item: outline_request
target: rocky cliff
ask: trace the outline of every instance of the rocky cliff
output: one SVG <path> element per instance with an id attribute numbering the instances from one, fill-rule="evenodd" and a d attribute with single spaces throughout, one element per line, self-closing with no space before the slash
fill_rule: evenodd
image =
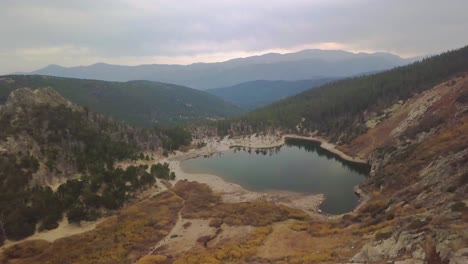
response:
<path id="1" fill-rule="evenodd" d="M 374 116 L 368 120 L 368 124 L 373 124 L 368 130 L 342 149 L 368 160 L 372 168 L 370 178 L 362 184 L 361 188 L 372 194 L 370 201 L 357 213 L 361 217 L 369 216 L 369 220 L 380 222 L 395 218 L 394 223 L 385 230 L 384 235 L 377 236 L 363 247 L 351 260 L 358 262 L 364 262 L 405 259 L 410 259 L 407 263 L 468 263 L 468 207 L 468 78 L 467 74 L 461 74 L 405 101 L 396 103 L 392 110 L 384 111 L 385 117 Z"/>
<path id="2" fill-rule="evenodd" d="M 435 86 L 424 89 L 405 100 L 395 99 L 388 108 L 369 110 L 361 114 L 360 124 L 366 124 L 367 129 L 359 134 L 349 143 L 344 145 L 325 134 L 323 136 L 345 153 L 367 161 L 371 167 L 370 177 L 359 186 L 359 190 L 365 192 L 369 197 L 356 211 L 343 217 L 337 224 L 346 230 L 352 230 L 356 234 L 362 234 L 366 244 L 356 251 L 350 261 L 362 263 L 374 262 L 381 263 L 388 261 L 408 261 L 403 263 L 468 263 L 468 189 L 468 73 L 461 73 L 453 76 Z M 279 134 L 291 133 L 291 130 L 268 128 L 254 128 L 249 122 L 239 122 L 219 124 L 217 128 L 207 126 L 194 128 L 194 135 L 201 137 L 215 135 L 221 131 L 228 131 L 231 136 L 242 135 L 254 133 Z M 313 135 L 315 133 L 298 128 L 294 133 Z M 346 238 L 350 244 L 352 239 Z"/>

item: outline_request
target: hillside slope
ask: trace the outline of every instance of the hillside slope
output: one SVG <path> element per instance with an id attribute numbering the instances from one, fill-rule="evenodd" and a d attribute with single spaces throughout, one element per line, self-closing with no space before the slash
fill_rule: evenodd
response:
<path id="1" fill-rule="evenodd" d="M 242 113 L 241 109 L 214 96 L 204 92 L 176 85 L 145 81 L 131 81 L 122 83 L 91 80 L 87 80 L 31 75 L 10 75 L 0 77 L 0 103 L 4 102 L 11 91 L 22 87 L 37 88 L 52 87 L 68 100 L 97 112 L 108 115 L 133 125 L 143 126 L 164 125 L 171 125 L 196 120 L 221 119 Z"/>
<path id="2" fill-rule="evenodd" d="M 309 89 L 314 88 L 335 80 L 334 78 L 325 78 L 323 79 L 293 81 L 272 81 L 260 80 L 242 83 L 233 86 L 206 90 L 207 92 L 215 95 L 244 109 L 251 110 L 264 106 L 279 100 L 299 93 Z"/>
<path id="3" fill-rule="evenodd" d="M 369 129 L 346 145 L 338 146 L 342 151 L 368 159 L 372 167 L 371 175 L 357 190 L 363 197 L 363 203 L 354 211 L 341 216 L 308 215 L 303 212 L 260 199 L 247 202 L 223 202 L 222 195 L 197 182 L 179 181 L 169 190 L 123 209 L 118 216 L 108 218 L 91 231 L 51 242 L 41 240 L 29 241 L 7 248 L 0 255 L 0 263 L 13 264 L 50 262 L 55 263 L 179 263 L 183 264 L 216 263 L 468 263 L 468 235 L 468 71 L 414 95 L 402 102 L 383 111 L 386 115 L 368 120 Z"/>
<path id="4" fill-rule="evenodd" d="M 231 121 L 219 122 L 218 125 L 224 133 L 251 133 L 258 129 L 262 130 L 267 127 L 283 128 L 293 132 L 306 133 L 316 132 L 328 137 L 334 142 L 347 143 L 357 136 L 365 132 L 368 128 L 366 122 L 375 115 L 381 116 L 384 110 L 401 100 L 405 100 L 432 87 L 437 84 L 468 70 L 468 46 L 460 49 L 429 58 L 413 64 L 376 74 L 337 81 L 293 96 L 252 112 Z"/>
<path id="5" fill-rule="evenodd" d="M 111 81 L 149 80 L 178 84 L 202 90 L 235 85 L 244 82 L 258 80 L 300 80 L 330 77 L 345 77 L 370 72 L 380 71 L 407 64 L 415 60 L 412 59 L 403 59 L 395 55 L 384 53 L 354 53 L 342 51 L 324 50 L 305 50 L 300 52 L 285 54 L 277 54 L 273 53 L 215 63 L 197 63 L 189 65 L 170 65 L 160 64 L 129 66 L 114 65 L 99 63 L 87 66 L 67 67 L 51 65 L 30 73 L 35 74 L 84 79 L 93 79 Z"/>
<path id="6" fill-rule="evenodd" d="M 51 88 L 34 89 L 22 88 L 11 92 L 5 104 L 0 106 L 0 200 L 0 245 L 5 239 L 16 240 L 32 235 L 35 231 L 55 229 L 65 212 L 70 223 L 94 219 L 107 210 L 116 210 L 138 190 L 154 185 L 156 175 L 146 172 L 148 167 L 130 167 L 125 169 L 113 168 L 117 161 L 149 158 L 140 153 L 150 150 L 176 149 L 181 145 L 187 145 L 191 142 L 190 134 L 177 128 L 167 130 L 134 128 L 69 102 Z M 168 168 L 157 167 L 157 172 L 164 171 L 169 175 Z"/>
<path id="7" fill-rule="evenodd" d="M 360 186 L 370 194 L 369 202 L 359 211 L 360 220 L 370 216 L 369 220 L 378 223 L 392 218 L 397 221 L 380 231 L 381 235 L 376 234 L 375 239 L 367 243 L 352 259 L 358 262 L 366 262 L 401 257 L 412 258 L 416 261 L 425 261 L 429 263 L 464 263 L 468 260 L 468 256 L 461 254 L 468 246 L 468 172 L 468 71 L 410 98 L 397 106 L 392 107 L 384 111 L 385 117 L 373 119 L 368 131 L 358 136 L 342 149 L 349 153 L 368 159 L 372 167 L 371 177 Z"/>
<path id="8" fill-rule="evenodd" d="M 363 234 L 361 241 L 349 237 L 348 244 L 367 242 L 356 250 L 348 249 L 355 253 L 348 261 L 363 263 L 383 263 L 387 261 L 405 260 L 412 263 L 466 263 L 468 246 L 468 147 L 468 46 L 461 49 L 445 53 L 414 64 L 378 74 L 339 81 L 283 100 L 248 114 L 241 118 L 217 123 L 217 132 L 222 135 L 228 132 L 231 136 L 259 133 L 293 133 L 313 138 L 321 138 L 335 144 L 337 148 L 351 156 L 367 160 L 372 169 L 369 178 L 360 185 L 358 191 L 366 201 L 354 212 L 344 216 L 331 226 L 339 233 L 351 231 L 355 234 Z M 302 230 L 317 230 L 319 224 L 313 221 L 304 226 Z M 331 232 L 321 236 L 324 241 L 333 236 Z M 320 253 L 329 254 L 324 248 Z"/>

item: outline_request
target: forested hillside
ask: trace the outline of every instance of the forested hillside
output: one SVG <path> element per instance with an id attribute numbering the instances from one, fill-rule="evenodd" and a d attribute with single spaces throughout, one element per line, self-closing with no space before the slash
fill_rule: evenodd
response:
<path id="1" fill-rule="evenodd" d="M 378 116 L 384 114 L 383 110 L 402 100 L 406 100 L 416 93 L 422 92 L 447 79 L 468 70 L 468 46 L 460 49 L 434 56 L 412 64 L 377 74 L 347 79 L 331 83 L 315 89 L 310 90 L 249 113 L 239 118 L 217 123 L 221 133 L 228 133 L 235 134 L 261 131 L 268 127 L 282 128 L 297 132 L 316 131 L 329 137 L 334 141 L 345 143 L 367 130 L 366 120 L 371 118 L 368 114 L 372 113 Z"/>
<path id="2" fill-rule="evenodd" d="M 212 89 L 206 91 L 247 110 L 252 110 L 269 104 L 279 100 L 299 93 L 309 89 L 314 88 L 337 79 L 334 78 L 323 78 L 319 79 L 294 81 L 274 81 L 260 80 L 242 83 L 234 86 Z"/>
<path id="3" fill-rule="evenodd" d="M 362 204 L 356 210 L 339 218 L 327 235 L 316 233 L 321 227 L 313 220 L 299 230 L 314 230 L 311 235 L 334 250 L 341 248 L 331 236 L 348 232 L 361 235 L 356 239 L 345 238 L 350 251 L 357 249 L 347 260 L 328 258 L 330 263 L 382 263 L 403 260 L 407 263 L 467 263 L 468 217 L 468 46 L 460 49 L 444 53 L 407 66 L 377 74 L 338 81 L 283 100 L 236 119 L 217 123 L 218 134 L 235 136 L 256 134 L 302 134 L 307 137 L 324 139 L 343 152 L 366 161 L 371 167 L 369 177 L 355 189 L 362 195 Z M 330 251 L 319 249 L 315 258 Z M 321 259 L 310 263 L 328 262 Z M 364 245 L 354 245 L 367 239 Z"/>
<path id="4" fill-rule="evenodd" d="M 212 119 L 221 119 L 242 113 L 241 109 L 210 94 L 185 87 L 169 84 L 146 81 L 111 82 L 32 75 L 10 75 L 0 77 L 0 103 L 4 103 L 10 92 L 16 89 L 27 87 L 35 89 L 39 88 L 50 87 L 57 91 L 68 100 L 97 112 L 108 115 L 130 124 L 139 126 L 170 125 L 184 123 L 190 121 Z"/>
<path id="5" fill-rule="evenodd" d="M 70 222 L 95 219 L 105 210 L 117 209 L 137 191 L 153 185 L 156 177 L 169 179 L 174 177 L 166 165 L 155 165 L 150 174 L 145 166 L 131 166 L 125 169 L 115 168 L 115 163 L 122 160 L 151 159 L 141 151 L 167 148 L 173 150 L 182 145 L 190 145 L 191 135 L 180 128 L 164 129 L 138 129 L 75 105 L 66 100 L 50 88 L 33 90 L 26 88 L 14 90 L 4 105 L 0 107 L 0 196 L 0 245 L 4 239 L 21 239 L 34 233 L 38 224 L 39 230 L 56 228 L 64 212 Z M 48 187 L 57 182 L 64 182 L 55 191 Z"/>

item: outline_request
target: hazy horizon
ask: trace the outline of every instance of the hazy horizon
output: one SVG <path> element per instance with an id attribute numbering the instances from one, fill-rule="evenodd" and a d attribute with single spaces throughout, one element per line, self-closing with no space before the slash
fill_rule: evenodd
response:
<path id="1" fill-rule="evenodd" d="M 468 17 L 463 13 L 468 7 L 468 2 L 460 0 L 447 2 L 418 0 L 409 2 L 401 0 L 392 1 L 388 0 L 376 2 L 369 0 L 333 0 L 253 1 L 214 1 L 210 0 L 169 2 L 144 0 L 94 1 L 67 2 L 52 0 L 36 1 L 28 0 L 22 1 L 4 0 L 0 5 L 2 43 L 0 47 L 0 74 L 32 71 L 54 64 L 68 67 L 101 63 L 124 65 L 159 64 L 177 64 L 186 65 L 199 62 L 219 62 L 268 53 L 290 53 L 308 49 L 341 50 L 352 52 L 388 52 L 404 58 L 435 54 L 465 46 L 468 42 Z"/>
<path id="2" fill-rule="evenodd" d="M 415 56 L 401 56 L 397 54 L 384 51 L 375 51 L 371 52 L 357 51 L 352 51 L 333 49 L 304 49 L 302 50 L 286 52 L 279 52 L 269 51 L 265 53 L 251 54 L 245 56 L 228 58 L 227 59 L 208 61 L 196 61 L 185 63 L 162 63 L 154 62 L 156 63 L 130 64 L 108 63 L 104 61 L 100 61 L 94 62 L 90 64 L 70 65 L 67 66 L 55 63 L 51 63 L 38 68 L 39 69 L 54 65 L 59 66 L 70 68 L 75 67 L 83 67 L 90 66 L 98 64 L 104 64 L 122 66 L 130 66 L 153 65 L 159 65 L 157 64 L 166 65 L 179 65 L 186 66 L 195 64 L 212 63 L 220 63 L 229 61 L 237 59 L 243 59 L 251 57 L 261 56 L 271 54 L 277 54 L 284 55 L 304 51 L 310 50 L 331 51 L 342 51 L 357 54 L 363 53 L 364 54 L 385 53 L 395 55 L 401 57 L 399 58 L 407 59 L 435 55 L 433 54 L 427 54 Z"/>

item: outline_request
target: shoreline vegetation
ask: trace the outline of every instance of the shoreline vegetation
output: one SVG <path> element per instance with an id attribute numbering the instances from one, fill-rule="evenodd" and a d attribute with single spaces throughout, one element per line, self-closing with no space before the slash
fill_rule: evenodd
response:
<path id="1" fill-rule="evenodd" d="M 339 149 L 335 145 L 320 137 L 312 136 L 303 136 L 291 134 L 285 134 L 280 137 L 277 141 L 269 144 L 262 145 L 255 142 L 252 145 L 251 143 L 247 144 L 235 144 L 230 146 L 230 148 L 240 147 L 243 148 L 243 147 L 255 149 L 266 149 L 273 148 L 281 146 L 285 144 L 286 140 L 291 139 L 300 139 L 315 142 L 320 144 L 319 147 L 339 157 L 344 160 L 355 163 L 366 165 L 368 165 L 367 161 L 359 157 L 353 156 L 355 157 L 349 155 L 345 153 Z"/>
<path id="2" fill-rule="evenodd" d="M 198 181 L 206 184 L 216 192 L 221 192 L 225 202 L 240 202 L 254 199 L 258 199 L 263 196 L 263 199 L 269 200 L 299 209 L 303 210 L 310 215 L 317 215 L 323 218 L 334 218 L 342 215 L 331 215 L 323 213 L 319 208 L 320 204 L 327 198 L 322 194 L 307 194 L 284 191 L 250 191 L 237 184 L 226 181 L 220 175 L 206 174 L 196 174 L 184 171 L 180 164 L 185 160 L 196 158 L 202 156 L 208 156 L 216 154 L 220 154 L 232 148 L 248 148 L 262 150 L 280 147 L 285 144 L 288 139 L 297 139 L 310 141 L 318 143 L 320 148 L 346 161 L 360 165 L 368 166 L 368 164 L 365 160 L 357 157 L 353 157 L 336 148 L 334 144 L 330 143 L 323 138 L 312 136 L 302 136 L 291 134 L 283 135 L 270 135 L 262 136 L 252 135 L 245 137 L 224 138 L 217 140 L 213 138 L 206 138 L 199 141 L 206 143 L 204 147 L 199 149 L 192 149 L 186 152 L 177 152 L 166 160 L 170 163 L 170 168 L 176 172 L 178 180 L 182 179 L 192 181 Z M 355 211 L 363 205 L 368 199 L 368 196 L 357 184 L 354 188 L 354 192 L 359 198 L 359 203 L 350 213 Z M 312 202 L 313 208 L 307 205 L 308 202 Z M 285 203 L 284 200 L 290 200 Z M 317 197 L 312 199 L 313 196 Z"/>
<path id="3" fill-rule="evenodd" d="M 354 157 L 349 155 L 345 153 L 339 149 L 333 144 L 320 137 L 308 136 L 301 136 L 289 134 L 282 136 L 285 140 L 289 138 L 292 139 L 301 139 L 305 140 L 312 141 L 319 143 L 321 148 L 330 152 L 334 154 L 347 161 L 355 163 L 368 165 L 367 161 L 361 158 L 354 156 Z"/>
<path id="4" fill-rule="evenodd" d="M 341 215 L 331 215 L 323 213 L 319 208 L 320 204 L 327 198 L 322 194 L 308 194 L 286 191 L 251 191 L 246 189 L 240 185 L 226 181 L 220 175 L 206 174 L 197 174 L 184 171 L 180 163 L 185 160 L 203 156 L 213 155 L 217 153 L 221 154 L 224 152 L 236 147 L 258 149 L 266 149 L 279 147 L 285 144 L 287 139 L 298 139 L 311 141 L 319 143 L 321 148 L 347 161 L 362 164 L 368 164 L 364 160 L 350 156 L 339 150 L 332 144 L 321 138 L 288 134 L 279 136 L 275 135 L 259 136 L 253 135 L 241 138 L 229 138 L 225 137 L 221 139 L 211 138 L 206 138 L 199 141 L 206 143 L 205 147 L 187 150 L 186 152 L 178 151 L 168 157 L 165 157 L 159 153 L 152 153 L 156 159 L 150 162 L 156 163 L 167 162 L 171 171 L 175 172 L 176 178 L 172 183 L 179 181 L 195 181 L 206 184 L 216 193 L 221 194 L 223 202 L 230 203 L 246 202 L 260 200 L 268 201 L 279 204 L 302 210 L 312 217 L 318 219 L 326 221 L 341 217 Z M 60 229 L 49 231 L 48 233 L 40 232 L 21 240 L 15 241 L 7 241 L 0 249 L 2 251 L 6 248 L 13 245 L 28 240 L 45 239 L 50 242 L 65 237 L 86 232 L 94 229 L 98 223 L 104 221 L 108 217 L 104 217 L 96 221 L 86 222 L 82 225 L 61 223 Z M 151 197 L 168 189 L 166 188 L 152 188 L 140 194 L 140 200 Z M 367 200 L 367 195 L 355 185 L 354 191 L 360 198 L 359 203 L 353 211 L 361 207 Z M 138 165 L 141 161 L 126 161 L 117 165 L 124 168 L 130 165 Z M 60 230 L 73 230 L 73 232 L 65 232 L 61 233 Z"/>

